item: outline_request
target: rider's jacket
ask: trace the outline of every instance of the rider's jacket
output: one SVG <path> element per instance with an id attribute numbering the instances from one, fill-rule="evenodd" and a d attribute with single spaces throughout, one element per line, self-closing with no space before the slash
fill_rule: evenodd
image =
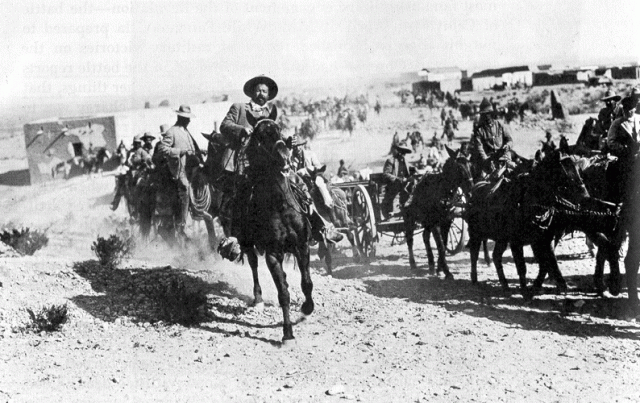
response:
<path id="1" fill-rule="evenodd" d="M 267 118 L 276 121 L 278 116 L 278 111 L 275 105 L 267 103 L 263 106 L 259 106 L 251 101 L 246 103 L 234 103 L 223 120 L 220 126 L 221 141 L 224 146 L 223 155 L 221 159 L 222 169 L 230 172 L 243 171 L 248 165 L 247 160 L 236 161 L 238 152 L 244 149 L 248 141 L 242 138 L 242 132 L 244 128 L 249 126 L 254 127 L 259 120 Z"/>

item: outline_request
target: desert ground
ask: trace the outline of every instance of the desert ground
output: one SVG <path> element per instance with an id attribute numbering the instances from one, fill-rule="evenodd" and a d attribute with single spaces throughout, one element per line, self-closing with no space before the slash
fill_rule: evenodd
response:
<path id="1" fill-rule="evenodd" d="M 595 263 L 580 233 L 562 240 L 557 250 L 561 270 L 569 283 L 569 293 L 557 294 L 552 284 L 545 284 L 545 292 L 528 303 L 517 290 L 517 274 L 509 251 L 505 255 L 505 269 L 513 294 L 502 293 L 493 267 L 479 266 L 480 285 L 471 285 L 468 251 L 447 257 L 455 281 L 426 274 L 426 257 L 421 240 L 416 239 L 417 260 L 425 275 L 411 274 L 405 244 L 381 238 L 375 259 L 368 263 L 354 263 L 346 240 L 337 247 L 333 276 L 327 276 L 323 263 L 312 253 L 315 312 L 305 319 L 298 310 L 303 301 L 299 274 L 292 260 L 286 263 L 297 344 L 282 349 L 281 314 L 274 285 L 262 259 L 259 268 L 266 306 L 262 312 L 251 308 L 252 284 L 250 267 L 223 261 L 204 247 L 204 227 L 195 222 L 189 229 L 194 243 L 185 251 L 171 250 L 159 240 L 138 243 L 133 255 L 114 270 L 101 268 L 90 247 L 98 236 L 107 236 L 128 225 L 125 207 L 113 212 L 108 208 L 113 195 L 114 177 L 95 175 L 34 186 L 0 188 L 0 223 L 6 228 L 23 226 L 48 232 L 49 245 L 30 256 L 0 255 L 0 402 L 134 402 L 341 402 L 640 402 L 640 326 L 625 313 L 626 295 L 597 297 L 590 281 Z M 334 173 L 341 158 L 356 169 L 368 167 L 380 172 L 395 131 L 421 130 L 426 138 L 442 130 L 437 116 L 426 108 L 387 105 L 379 116 L 371 111 L 368 121 L 353 132 L 325 131 L 310 146 Z M 169 302 L 159 300 L 153 288 L 174 281 L 205 293 L 208 301 L 197 311 L 198 322 L 188 327 L 175 323 L 166 314 Z M 559 123 L 529 116 L 524 123 L 511 123 L 516 150 L 524 156 L 532 156 L 547 127 L 552 130 L 557 144 Z M 67 303 L 70 318 L 60 331 L 35 333 L 23 330 L 29 319 L 26 309 Z M 561 128 L 573 143 L 586 116 L 573 114 Z M 455 142 L 469 138 L 472 122 L 462 121 Z M 530 250 L 526 249 L 530 282 L 538 271 Z"/>

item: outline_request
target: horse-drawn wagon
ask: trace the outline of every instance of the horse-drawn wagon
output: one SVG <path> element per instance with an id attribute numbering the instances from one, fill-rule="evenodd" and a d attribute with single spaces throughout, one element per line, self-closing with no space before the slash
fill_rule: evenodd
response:
<path id="1" fill-rule="evenodd" d="M 357 246 L 362 256 L 372 258 L 376 253 L 376 245 L 380 240 L 381 236 L 389 236 L 393 242 L 404 239 L 405 225 L 402 214 L 384 218 L 381 206 L 384 194 L 384 180 L 381 172 L 370 175 L 369 180 L 354 181 L 332 184 L 332 186 L 342 189 L 347 196 L 349 214 L 352 218 Z M 455 254 L 461 251 L 464 247 L 466 226 L 462 217 L 465 201 L 463 190 L 459 189 L 454 198 L 448 201 L 452 207 L 453 222 L 448 233 L 446 247 L 448 253 Z M 423 230 L 420 225 L 416 223 L 413 234 L 419 234 Z"/>

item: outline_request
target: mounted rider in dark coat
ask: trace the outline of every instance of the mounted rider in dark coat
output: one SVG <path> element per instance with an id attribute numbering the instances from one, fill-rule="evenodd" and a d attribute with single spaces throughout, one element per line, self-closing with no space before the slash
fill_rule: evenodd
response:
<path id="1" fill-rule="evenodd" d="M 478 123 L 474 127 L 473 134 L 471 140 L 471 148 L 472 164 L 474 168 L 474 178 L 477 179 L 482 176 L 482 173 L 490 173 L 494 171 L 498 160 L 503 160 L 509 165 L 511 162 L 511 149 L 513 145 L 513 141 L 508 129 L 499 122 L 493 118 L 494 109 L 488 100 L 485 97 L 480 104 L 479 119 Z"/>
<path id="2" fill-rule="evenodd" d="M 386 160 L 383 169 L 383 179 L 386 185 L 384 198 L 381 205 L 382 212 L 386 218 L 390 218 L 393 213 L 394 208 L 393 203 L 396 196 L 400 195 L 400 205 L 404 206 L 409 197 L 410 193 L 407 188 L 410 177 L 410 172 L 404 156 L 412 151 L 410 147 L 404 142 L 402 142 L 394 146 L 392 157 Z"/>
<path id="3" fill-rule="evenodd" d="M 228 192 L 233 192 L 234 196 L 230 235 L 238 238 L 242 246 L 242 225 L 245 220 L 246 208 L 249 204 L 252 188 L 252 172 L 245 155 L 245 151 L 256 124 L 263 119 L 277 120 L 278 116 L 277 106 L 268 102 L 275 98 L 278 92 L 278 87 L 274 80 L 262 75 L 248 80 L 243 87 L 243 91 L 251 100 L 246 103 L 234 103 L 223 120 L 220 127 L 220 142 L 225 146 L 222 154 L 220 171 L 224 182 L 231 185 L 224 186 L 223 191 Z M 342 239 L 342 235 L 334 231 L 327 231 L 328 227 L 322 225 L 325 221 L 316 213 L 314 217 L 310 217 L 310 221 L 315 232 L 321 231 L 327 240 L 337 242 Z M 223 246 L 222 250 L 228 250 L 233 249 L 227 246 L 236 242 L 230 238 L 222 242 Z"/>
<path id="4" fill-rule="evenodd" d="M 165 178 L 165 183 L 171 183 L 177 193 L 178 203 L 173 213 L 175 230 L 178 236 L 184 240 L 187 239 L 184 230 L 189 210 L 189 202 L 190 176 L 194 168 L 203 163 L 200 149 L 187 128 L 193 115 L 189 106 L 181 105 L 177 111 L 177 121 L 164 135 L 157 147 L 158 158 L 161 162 L 160 175 Z"/>

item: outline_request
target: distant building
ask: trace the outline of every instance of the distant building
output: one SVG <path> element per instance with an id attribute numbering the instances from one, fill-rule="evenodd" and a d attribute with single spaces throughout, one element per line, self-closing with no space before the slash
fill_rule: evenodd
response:
<path id="1" fill-rule="evenodd" d="M 635 65 L 633 66 L 629 66 L 615 67 L 611 68 L 611 78 L 616 79 L 640 79 L 640 66 Z"/>
<path id="2" fill-rule="evenodd" d="M 513 86 L 517 84 L 521 84 L 527 86 L 531 86 L 533 83 L 533 70 L 528 66 L 516 66 L 512 67 L 509 67 L 497 69 L 491 69 L 483 70 L 475 73 L 471 76 L 473 91 L 480 91 L 490 89 L 496 86 Z"/>
<path id="3" fill-rule="evenodd" d="M 437 68 L 425 68 L 419 71 L 418 74 L 424 80 L 413 84 L 413 88 L 414 94 L 437 90 L 444 92 L 453 93 L 460 90 L 460 82 L 463 76 L 462 70 L 457 67 L 441 67 Z"/>
<path id="4" fill-rule="evenodd" d="M 454 67 L 425 68 L 424 68 L 417 73 L 421 77 L 426 81 L 434 82 L 438 82 L 452 80 L 459 80 L 463 78 L 462 70 L 460 68 L 454 66 Z"/>
<path id="5" fill-rule="evenodd" d="M 55 179 L 62 170 L 66 171 L 64 176 L 72 176 L 82 173 L 81 162 L 90 145 L 96 150 L 101 148 L 113 155 L 118 145 L 122 142 L 130 149 L 134 135 L 150 132 L 159 139 L 159 125 L 164 124 L 173 124 L 176 120 L 176 113 L 171 108 L 151 108 L 87 116 L 44 119 L 24 124 L 25 147 L 29 166 L 30 185 Z M 214 122 L 221 122 L 230 107 L 230 102 L 196 104 L 191 107 L 195 116 L 188 128 L 200 146 L 206 149 L 208 142 L 198 133 L 209 132 L 214 128 Z"/>

